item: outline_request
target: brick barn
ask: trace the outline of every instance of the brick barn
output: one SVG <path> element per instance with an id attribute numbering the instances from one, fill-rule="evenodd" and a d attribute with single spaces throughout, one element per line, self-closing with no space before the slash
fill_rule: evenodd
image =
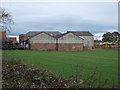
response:
<path id="1" fill-rule="evenodd" d="M 68 32 L 64 34 L 59 37 L 58 37 L 57 41 L 58 45 L 58 51 L 82 51 L 83 50 L 83 46 L 84 40 L 83 38 L 79 37 L 76 35 L 70 32 Z"/>
<path id="2" fill-rule="evenodd" d="M 35 36 L 30 38 L 29 41 L 29 48 L 33 50 L 54 50 L 55 52 L 56 48 L 56 38 L 48 33 L 44 32 L 42 32 L 40 33 Z"/>
<path id="3" fill-rule="evenodd" d="M 91 32 L 83 31 L 69 31 L 66 33 L 70 33 L 70 32 L 77 36 L 82 38 L 83 40 L 84 38 L 83 42 L 84 50 L 92 50 L 94 47 L 94 38 L 93 34 L 89 33 Z"/>
<path id="4" fill-rule="evenodd" d="M 41 48 L 40 47 L 38 49 L 36 49 L 37 47 L 31 47 L 30 45 L 32 45 L 32 46 L 36 44 L 37 45 L 37 42 L 36 43 L 30 43 L 30 41 L 34 39 L 33 37 L 35 37 L 36 38 L 37 37 L 38 38 L 38 41 L 40 39 L 42 40 L 43 39 L 36 35 L 44 33 L 44 36 L 46 34 L 53 37 L 54 39 L 56 36 L 61 35 L 61 33 L 57 31 L 51 32 L 50 31 L 44 32 L 44 31 L 39 32 L 39 31 L 32 31 L 25 34 L 21 34 L 21 35 L 19 35 L 19 41 L 21 45 L 24 45 L 27 49 L 31 49 L 34 48 L 35 50 L 41 50 Z M 45 42 L 43 42 L 41 44 L 45 44 Z M 44 37 L 44 38 L 47 38 L 47 37 Z M 56 50 L 55 48 L 54 50 Z M 51 44 L 52 44 L 52 41 Z M 49 40 L 49 38 L 48 39 Z M 30 40 L 30 39 L 32 39 Z M 47 40 L 47 39 L 46 39 Z M 46 42 L 47 43 L 47 42 Z M 44 49 L 45 50 L 45 49 Z"/>
<path id="5" fill-rule="evenodd" d="M 63 33 L 57 32 L 46 32 L 42 31 L 44 32 L 27 32 L 29 33 L 22 35 L 24 34 L 20 35 L 20 42 L 24 45 L 26 45 L 26 47 L 32 50 L 46 50 L 61 51 L 79 51 L 88 50 L 92 50 L 94 46 L 94 42 L 93 35 L 89 32 L 72 31 L 66 31 L 68 32 L 61 34 Z"/>

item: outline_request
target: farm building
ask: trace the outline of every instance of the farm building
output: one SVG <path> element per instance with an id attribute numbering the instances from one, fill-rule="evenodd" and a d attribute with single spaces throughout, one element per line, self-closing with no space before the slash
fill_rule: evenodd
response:
<path id="1" fill-rule="evenodd" d="M 52 35 L 54 34 L 50 34 L 45 32 L 42 32 L 33 37 L 29 39 L 29 48 L 33 50 L 56 50 L 56 38 Z"/>
<path id="2" fill-rule="evenodd" d="M 13 42 L 13 43 L 17 43 L 17 41 L 16 37 L 6 37 L 6 40 L 9 40 Z"/>
<path id="3" fill-rule="evenodd" d="M 94 38 L 93 34 L 90 34 L 92 33 L 85 31 L 87 32 L 83 31 L 84 32 L 78 31 L 69 31 L 66 33 L 73 33 L 75 35 L 84 39 L 83 42 L 84 49 L 88 50 L 92 50 L 94 46 Z"/>
<path id="4" fill-rule="evenodd" d="M 84 47 L 83 42 L 84 44 L 84 39 L 78 36 L 71 32 L 68 32 L 64 34 L 59 37 L 58 37 L 57 41 L 58 45 L 58 50 L 61 51 L 82 51 L 83 49 L 83 45 Z"/>
<path id="5" fill-rule="evenodd" d="M 40 32 L 29 32 L 26 34 L 22 34 L 19 36 L 21 45 L 25 45 L 26 47 L 27 48 L 33 50 L 47 50 L 62 51 L 82 51 L 86 49 L 87 50 L 92 50 L 94 46 L 94 42 L 93 35 L 89 32 L 72 31 L 67 31 L 67 32 L 62 34 L 62 33 L 55 31 L 56 32 L 45 31 L 47 32 L 42 31 Z"/>
<path id="6" fill-rule="evenodd" d="M 21 45 L 25 45 L 28 49 L 28 45 L 30 45 L 30 43 L 28 43 L 28 40 L 33 37 L 34 37 L 39 34 L 45 31 L 38 32 L 40 31 L 30 31 L 32 32 L 27 32 L 29 33 L 19 35 L 19 41 Z M 53 37 L 54 37 L 61 34 L 60 32 L 56 31 L 52 32 L 48 31 L 44 33 L 46 33 L 47 34 Z M 39 39 L 40 39 L 40 38 L 39 37 Z M 29 46 L 29 48 L 30 48 L 30 47 Z"/>
<path id="7" fill-rule="evenodd" d="M 16 37 L 10 37 L 6 35 L 6 31 L 0 31 L 0 40 L 9 40 L 13 42 L 13 43 L 17 43 L 17 41 Z"/>

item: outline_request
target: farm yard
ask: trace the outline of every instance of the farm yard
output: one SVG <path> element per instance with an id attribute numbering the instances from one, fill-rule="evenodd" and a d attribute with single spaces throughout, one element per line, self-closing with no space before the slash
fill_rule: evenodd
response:
<path id="1" fill-rule="evenodd" d="M 64 78 L 68 78 L 73 75 L 77 75 L 78 78 L 82 78 L 83 80 L 83 81 L 90 76 L 95 72 L 96 72 L 95 76 L 97 80 L 96 79 L 96 84 L 100 83 L 99 84 L 104 87 L 113 87 L 113 83 L 115 87 L 118 87 L 118 49 L 96 49 L 98 50 L 90 51 L 41 51 L 23 50 L 3 50 L 2 55 L 3 53 L 3 60 L 17 60 L 21 61 L 21 62 L 29 65 L 33 65 L 36 67 L 44 69 L 52 72 L 56 75 L 60 75 L 64 77 Z"/>

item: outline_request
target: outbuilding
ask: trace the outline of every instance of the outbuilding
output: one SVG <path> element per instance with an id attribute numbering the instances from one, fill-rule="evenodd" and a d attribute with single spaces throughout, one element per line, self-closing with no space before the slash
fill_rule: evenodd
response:
<path id="1" fill-rule="evenodd" d="M 24 40 L 20 42 L 25 42 L 25 46 L 31 50 L 45 50 L 60 51 L 76 51 L 91 50 L 94 48 L 94 37 L 90 32 L 72 31 L 68 31 L 65 33 L 61 33 L 56 31 L 50 32 L 52 31 L 43 31 L 39 32 L 27 32 L 29 33 L 22 35 L 24 36 L 22 39 L 22 37 L 19 39 Z"/>
<path id="2" fill-rule="evenodd" d="M 94 38 L 93 34 L 89 33 L 91 32 L 85 31 L 67 31 L 67 32 L 75 34 L 75 35 L 84 39 L 83 43 L 84 45 L 84 50 L 92 50 L 94 47 Z"/>
<path id="3" fill-rule="evenodd" d="M 84 39 L 80 37 L 75 35 L 74 33 L 68 32 L 62 35 L 57 39 L 58 41 L 57 40 L 58 46 L 58 51 L 82 51 L 83 49 L 83 45 L 84 47 L 83 42 L 84 44 Z"/>
<path id="4" fill-rule="evenodd" d="M 56 36 L 55 32 L 51 33 L 53 32 L 41 32 L 39 33 L 33 37 L 29 38 L 29 42 L 28 40 L 29 44 L 29 49 L 34 50 L 48 50 L 51 51 L 49 50 L 56 51 L 57 50 L 56 41 L 57 41 L 55 36 Z"/>

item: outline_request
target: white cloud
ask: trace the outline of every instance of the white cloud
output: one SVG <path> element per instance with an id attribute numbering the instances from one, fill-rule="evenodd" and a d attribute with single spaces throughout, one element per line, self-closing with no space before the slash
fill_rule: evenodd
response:
<path id="1" fill-rule="evenodd" d="M 15 24 L 12 31 L 13 33 L 17 33 L 22 34 L 20 33 L 25 33 L 31 30 L 58 30 L 62 32 L 64 32 L 68 30 L 74 30 L 85 31 L 89 31 L 93 33 L 104 33 L 108 31 L 116 31 L 117 29 L 116 30 L 118 23 L 118 3 L 108 3 L 104 2 L 100 3 L 95 2 L 89 3 L 88 2 L 86 3 L 64 3 L 37 3 L 33 2 L 35 3 L 4 3 L 4 7 L 11 13 L 15 22 Z M 95 37 L 99 37 L 99 35 L 100 34 L 96 34 L 97 36 Z"/>
<path id="2" fill-rule="evenodd" d="M 95 37 L 99 37 L 103 35 L 105 33 L 95 33 L 94 35 Z"/>
<path id="3" fill-rule="evenodd" d="M 0 0 L 3 2 L 118 2 L 120 0 Z"/>
<path id="4" fill-rule="evenodd" d="M 102 40 L 102 37 L 104 33 L 94 33 L 96 34 L 92 34 L 94 35 L 94 39 L 97 40 Z"/>
<path id="5" fill-rule="evenodd" d="M 106 32 L 118 32 L 118 29 L 107 29 Z"/>
<path id="6" fill-rule="evenodd" d="M 94 37 L 94 40 L 102 40 L 102 37 Z"/>
<path id="7" fill-rule="evenodd" d="M 104 33 L 109 32 L 118 32 L 118 30 L 116 29 L 108 29 L 103 31 L 105 32 L 103 33 L 95 33 L 93 34 L 94 36 L 95 41 L 96 39 L 101 40 L 102 40 L 102 37 Z"/>

